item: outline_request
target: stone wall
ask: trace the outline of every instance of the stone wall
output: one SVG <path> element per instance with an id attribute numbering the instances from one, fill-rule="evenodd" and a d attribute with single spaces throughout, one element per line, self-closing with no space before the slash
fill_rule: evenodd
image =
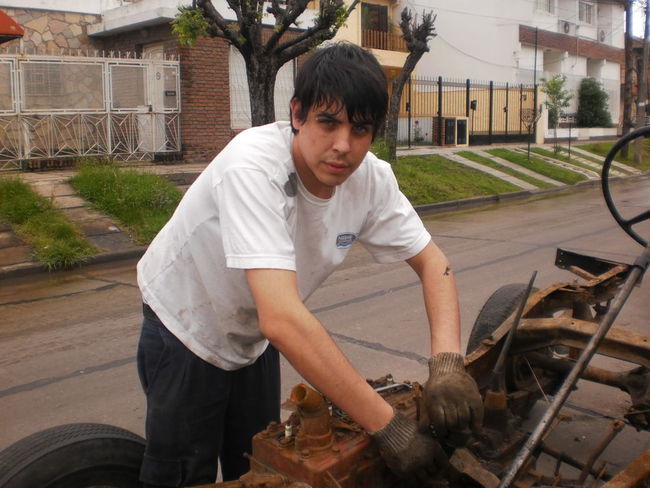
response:
<path id="1" fill-rule="evenodd" d="M 101 43 L 89 38 L 86 34 L 86 29 L 89 24 L 100 22 L 100 16 L 89 14 L 69 13 L 30 9 L 2 8 L 5 12 L 15 20 L 26 32 L 22 40 L 25 53 L 56 54 L 64 50 L 76 50 L 80 49 L 87 50 L 102 49 Z M 14 51 L 21 41 L 17 39 L 1 45 L 4 50 Z"/>

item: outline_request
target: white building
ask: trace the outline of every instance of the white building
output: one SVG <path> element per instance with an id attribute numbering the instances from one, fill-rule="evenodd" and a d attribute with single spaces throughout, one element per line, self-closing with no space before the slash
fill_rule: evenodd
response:
<path id="1" fill-rule="evenodd" d="M 600 81 L 609 96 L 610 112 L 614 122 L 619 121 L 621 72 L 624 61 L 624 9 L 614 2 L 594 0 L 458 0 L 451 2 L 444 0 L 403 0 L 399 2 L 384 0 L 362 0 L 359 16 L 348 21 L 347 29 L 338 36 L 364 44 L 364 30 L 373 25 L 372 29 L 384 29 L 398 35 L 400 14 L 405 6 L 420 16 L 423 11 L 432 11 L 438 16 L 435 23 L 437 36 L 430 42 L 430 52 L 424 55 L 417 67 L 417 76 L 456 78 L 510 83 L 514 85 L 533 83 L 560 73 L 567 77 L 567 87 L 576 93 L 566 113 L 576 112 L 577 88 L 584 77 L 594 77 Z M 388 58 L 381 49 L 375 49 L 381 59 Z M 392 67 L 402 66 L 396 62 Z"/>

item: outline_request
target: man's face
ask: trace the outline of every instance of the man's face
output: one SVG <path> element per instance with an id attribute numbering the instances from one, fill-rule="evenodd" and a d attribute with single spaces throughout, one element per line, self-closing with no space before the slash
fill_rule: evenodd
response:
<path id="1" fill-rule="evenodd" d="M 297 115 L 300 105 L 295 98 L 291 103 L 292 125 L 298 132 L 294 137 L 292 148 L 292 155 L 298 175 L 308 191 L 317 197 L 328 198 L 332 196 L 335 186 L 340 185 L 358 168 L 369 149 L 373 136 L 373 127 L 371 121 L 349 121 L 345 106 L 341 110 L 339 104 L 315 106 L 310 109 L 304 121 L 298 120 Z"/>

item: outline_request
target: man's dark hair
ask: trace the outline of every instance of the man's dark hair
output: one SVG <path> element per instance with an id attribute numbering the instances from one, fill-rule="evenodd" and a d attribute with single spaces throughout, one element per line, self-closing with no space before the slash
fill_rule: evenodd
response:
<path id="1" fill-rule="evenodd" d="M 301 121 L 306 120 L 309 111 L 313 106 L 339 104 L 341 109 L 346 108 L 349 121 L 372 123 L 374 136 L 382 125 L 386 115 L 388 99 L 386 76 L 381 66 L 372 54 L 358 46 L 348 43 L 337 43 L 315 51 L 301 67 L 295 81 L 295 90 L 293 96 L 300 104 L 300 109 L 296 116 Z"/>

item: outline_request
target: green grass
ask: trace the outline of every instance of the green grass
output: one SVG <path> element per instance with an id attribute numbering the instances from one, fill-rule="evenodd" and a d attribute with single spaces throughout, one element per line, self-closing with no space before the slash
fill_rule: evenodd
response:
<path id="1" fill-rule="evenodd" d="M 521 189 L 509 183 L 476 170 L 462 166 L 441 156 L 432 155 L 430 156 L 412 156 L 400 157 L 397 163 L 393 165 L 393 169 L 402 191 L 413 205 L 418 205 L 455 200 L 459 199 L 517 191 Z"/>
<path id="2" fill-rule="evenodd" d="M 562 154 L 562 152 L 555 153 L 546 149 L 537 147 L 531 148 L 531 152 L 547 157 L 562 161 L 599 174 L 599 170 L 589 165 L 576 160 L 575 158 L 570 158 L 566 155 Z"/>
<path id="3" fill-rule="evenodd" d="M 109 162 L 98 162 L 86 161 L 79 164 L 78 172 L 70 181 L 80 196 L 92 203 L 94 208 L 115 218 L 130 231 L 135 242 L 139 244 L 148 244 L 172 215 L 182 196 L 182 192 L 158 175 L 144 173 L 130 169 L 122 169 Z"/>
<path id="4" fill-rule="evenodd" d="M 602 168 L 604 162 L 604 158 L 599 159 L 582 153 L 571 152 L 575 156 L 592 162 L 598 165 L 598 172 L 600 175 Z M 611 166 L 622 174 L 629 175 L 635 174 L 627 168 L 615 163 Z M 565 156 L 568 160 L 568 148 L 563 147 L 559 145 L 561 153 L 567 153 L 567 156 Z M 573 157 L 572 155 L 572 163 L 573 161 Z"/>
<path id="5" fill-rule="evenodd" d="M 470 160 L 498 170 L 504 173 L 508 174 L 533 185 L 539 188 L 545 189 L 553 187 L 553 185 L 520 172 L 509 167 L 500 164 L 490 159 L 469 151 L 460 151 L 455 153 Z"/>
<path id="6" fill-rule="evenodd" d="M 79 230 L 46 198 L 38 194 L 30 188 L 28 184 L 15 177 L 10 178 L 0 178 L 0 216 L 10 224 L 18 235 L 34 248 L 34 258 L 42 263 L 50 270 L 66 269 L 84 263 L 95 251 L 92 245 L 88 243 Z"/>
<path id="7" fill-rule="evenodd" d="M 574 152 L 571 153 L 576 154 L 576 155 L 583 159 L 585 159 L 598 164 L 598 165 L 602 167 L 603 162 L 603 158 L 598 158 L 580 153 L 578 154 Z M 561 152 L 565 152 L 568 154 L 569 151 L 567 147 L 559 146 L 559 148 Z"/>
<path id="8" fill-rule="evenodd" d="M 504 159 L 563 183 L 570 185 L 587 179 L 587 177 L 579 173 L 560 167 L 554 165 L 539 158 L 532 157 L 528 160 L 527 155 L 522 153 L 518 153 L 505 149 L 492 149 L 485 152 Z"/>
<path id="9" fill-rule="evenodd" d="M 634 152 L 633 147 L 629 147 L 634 145 L 634 141 L 628 145 L 628 153 L 627 157 L 623 157 L 620 150 L 617 154 L 615 160 L 636 168 L 642 171 L 650 171 L 650 139 L 643 139 L 642 150 L 642 158 L 640 163 L 636 164 L 634 161 Z M 604 158 L 605 158 L 615 143 L 616 142 L 593 142 L 585 144 L 581 144 L 576 147 L 588 151 Z"/>

